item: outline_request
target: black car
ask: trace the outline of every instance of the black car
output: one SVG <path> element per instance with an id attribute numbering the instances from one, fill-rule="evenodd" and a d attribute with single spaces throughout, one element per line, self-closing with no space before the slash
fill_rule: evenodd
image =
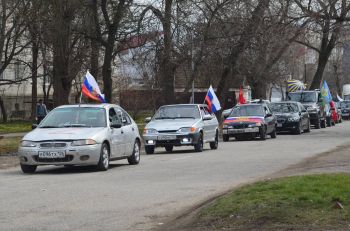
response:
<path id="1" fill-rule="evenodd" d="M 234 107 L 229 115 L 225 120 L 223 126 L 223 139 L 225 142 L 229 140 L 230 137 L 235 137 L 236 139 L 247 138 L 247 137 L 251 138 L 260 137 L 261 140 L 265 140 L 267 135 L 271 135 L 271 138 L 276 138 L 276 118 L 270 110 L 266 105 L 258 104 L 245 104 Z"/>
<path id="2" fill-rule="evenodd" d="M 347 100 L 340 102 L 341 114 L 343 119 L 348 119 L 346 120 L 350 119 L 350 100 Z"/>
<path id="3" fill-rule="evenodd" d="M 277 131 L 291 131 L 296 134 L 300 134 L 303 132 L 310 132 L 310 127 L 311 123 L 309 114 L 305 108 L 301 103 L 297 102 L 286 101 L 286 102 L 271 103 L 271 108 L 277 118 Z"/>

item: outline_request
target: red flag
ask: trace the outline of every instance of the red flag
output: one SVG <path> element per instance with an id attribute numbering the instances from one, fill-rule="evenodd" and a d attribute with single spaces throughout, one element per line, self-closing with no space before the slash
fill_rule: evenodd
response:
<path id="1" fill-rule="evenodd" d="M 239 96 L 238 103 L 241 104 L 246 104 L 247 103 L 245 97 L 244 99 L 243 90 L 241 86 L 240 88 Z"/>

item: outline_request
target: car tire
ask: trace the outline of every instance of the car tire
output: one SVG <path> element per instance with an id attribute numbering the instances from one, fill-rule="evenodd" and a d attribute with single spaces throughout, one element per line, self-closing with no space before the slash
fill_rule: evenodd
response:
<path id="1" fill-rule="evenodd" d="M 266 140 L 266 130 L 265 126 L 262 126 L 260 129 L 259 134 L 260 132 L 260 140 Z"/>
<path id="2" fill-rule="evenodd" d="M 296 129 L 295 128 L 294 134 L 299 135 L 301 134 L 303 129 L 302 128 L 302 124 L 300 120 L 299 122 Z"/>
<path id="3" fill-rule="evenodd" d="M 228 142 L 229 140 L 229 135 L 223 135 L 223 140 L 224 142 Z"/>
<path id="4" fill-rule="evenodd" d="M 96 167 L 97 170 L 102 171 L 107 171 L 109 167 L 109 165 L 110 151 L 108 145 L 105 143 L 103 143 L 101 147 L 100 158 L 98 163 Z"/>
<path id="5" fill-rule="evenodd" d="M 216 132 L 215 139 L 215 141 L 214 142 L 210 142 L 210 148 L 214 150 L 218 148 L 218 132 Z"/>
<path id="6" fill-rule="evenodd" d="M 309 120 L 307 129 L 304 130 L 305 133 L 309 133 L 311 130 L 311 125 Z"/>
<path id="7" fill-rule="evenodd" d="M 139 164 L 140 160 L 140 144 L 138 140 L 135 140 L 133 151 L 131 156 L 127 158 L 129 164 L 131 165 L 135 165 Z"/>
<path id="8" fill-rule="evenodd" d="M 276 134 L 277 134 L 276 128 L 275 127 L 272 133 L 270 133 L 271 138 L 275 139 L 276 138 Z"/>
<path id="9" fill-rule="evenodd" d="M 36 171 L 37 167 L 36 165 L 30 165 L 20 164 L 22 172 L 25 173 L 34 173 Z"/>
<path id="10" fill-rule="evenodd" d="M 146 154 L 154 154 L 155 148 L 154 146 L 145 146 L 145 150 Z"/>
<path id="11" fill-rule="evenodd" d="M 194 145 L 194 148 L 196 152 L 202 152 L 203 150 L 203 136 L 204 135 L 200 134 L 197 144 Z"/>
<path id="12" fill-rule="evenodd" d="M 167 145 L 166 144 L 165 149 L 167 152 L 172 152 L 173 150 L 173 145 Z"/>
<path id="13" fill-rule="evenodd" d="M 321 119 L 321 128 L 326 128 L 327 125 L 326 120 L 327 119 L 323 119 L 322 121 Z"/>

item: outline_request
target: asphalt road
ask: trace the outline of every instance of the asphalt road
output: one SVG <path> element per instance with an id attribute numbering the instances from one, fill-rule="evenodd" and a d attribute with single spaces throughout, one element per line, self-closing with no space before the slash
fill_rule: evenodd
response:
<path id="1" fill-rule="evenodd" d="M 0 171 L 0 230 L 131 230 L 146 230 L 162 225 L 166 220 L 199 203 L 223 191 L 245 182 L 255 180 L 283 169 L 304 159 L 334 148 L 338 145 L 350 142 L 350 122 L 345 122 L 335 127 L 317 130 L 312 130 L 310 134 L 294 135 L 278 135 L 276 140 L 270 139 L 263 141 L 231 141 L 227 143 L 220 142 L 218 150 L 211 151 L 208 144 L 205 151 L 201 153 L 194 153 L 191 148 L 184 148 L 171 154 L 164 153 L 162 149 L 158 149 L 154 155 L 142 156 L 141 163 L 137 166 L 129 166 L 126 161 L 116 161 L 111 164 L 111 168 L 106 172 L 95 172 L 93 168 L 87 167 L 64 168 L 60 167 L 40 167 L 35 175 L 23 175 L 18 167 Z"/>

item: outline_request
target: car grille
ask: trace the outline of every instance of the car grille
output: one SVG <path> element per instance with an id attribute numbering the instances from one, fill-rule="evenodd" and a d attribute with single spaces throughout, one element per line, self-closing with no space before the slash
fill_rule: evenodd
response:
<path id="1" fill-rule="evenodd" d="M 66 143 L 58 142 L 45 142 L 47 143 L 42 143 L 41 142 L 40 147 L 45 148 L 62 148 L 67 146 L 67 144 Z"/>
<path id="2" fill-rule="evenodd" d="M 161 131 L 157 131 L 160 133 L 174 133 L 178 131 L 176 130 L 165 130 Z"/>
<path id="3" fill-rule="evenodd" d="M 58 162 L 68 162 L 72 161 L 74 157 L 72 156 L 74 155 L 67 155 L 63 158 L 40 158 L 37 156 L 33 156 L 34 160 L 37 162 L 45 163 Z"/>
<path id="4" fill-rule="evenodd" d="M 277 119 L 277 122 L 280 123 L 285 123 L 286 119 L 282 118 L 281 119 Z"/>
<path id="5" fill-rule="evenodd" d="M 248 126 L 255 123 L 243 123 L 241 124 L 233 124 L 229 126 L 232 126 L 233 129 L 244 129 L 250 127 Z"/>

